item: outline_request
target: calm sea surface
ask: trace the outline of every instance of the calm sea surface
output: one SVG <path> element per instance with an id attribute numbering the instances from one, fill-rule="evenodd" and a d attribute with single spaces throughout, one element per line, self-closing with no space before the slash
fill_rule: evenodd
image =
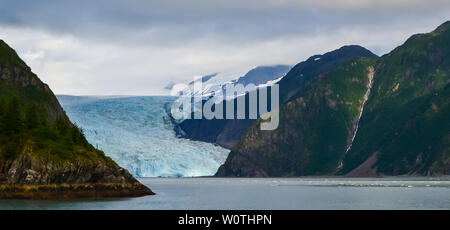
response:
<path id="1" fill-rule="evenodd" d="M 151 188 L 158 195 L 136 198 L 67 200 L 63 201 L 4 200 L 0 200 L 0 209 L 450 209 L 450 178 L 401 178 L 367 179 L 327 178 L 267 178 L 263 179 L 241 178 L 140 178 L 142 182 Z"/>

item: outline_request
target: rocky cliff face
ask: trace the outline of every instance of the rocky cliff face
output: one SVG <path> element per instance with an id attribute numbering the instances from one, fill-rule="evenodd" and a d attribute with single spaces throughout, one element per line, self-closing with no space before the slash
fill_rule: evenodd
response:
<path id="1" fill-rule="evenodd" d="M 360 59 L 342 64 L 308 83 L 303 90 L 288 89 L 281 94 L 287 101 L 280 109 L 280 127 L 273 131 L 261 131 L 258 126 L 259 120 L 243 137 L 217 172 L 217 176 L 288 176 L 321 175 L 373 176 L 388 175 L 435 175 L 450 174 L 450 49 L 450 22 L 446 22 L 431 33 L 414 35 L 403 45 L 377 60 Z M 286 78 L 285 82 L 293 81 Z"/>
<path id="2" fill-rule="evenodd" d="M 106 157 L 86 156 L 76 156 L 72 161 L 60 160 L 56 160 L 49 157 L 41 156 L 35 153 L 37 147 L 30 144 L 23 147 L 23 152 L 14 159 L 2 160 L 0 167 L 0 183 L 5 184 L 33 185 L 54 184 L 62 184 L 66 183 L 71 184 L 100 183 L 138 183 L 126 170 L 122 168 Z"/>
<path id="3" fill-rule="evenodd" d="M 47 85 L 43 83 L 6 43 L 0 40 L 0 192 L 0 198 L 42 198 L 46 199 L 68 197 L 139 196 L 153 194 L 151 190 L 142 185 L 124 169 L 120 167 L 102 152 L 96 149 L 86 141 L 81 130 L 70 122 L 54 95 Z"/>

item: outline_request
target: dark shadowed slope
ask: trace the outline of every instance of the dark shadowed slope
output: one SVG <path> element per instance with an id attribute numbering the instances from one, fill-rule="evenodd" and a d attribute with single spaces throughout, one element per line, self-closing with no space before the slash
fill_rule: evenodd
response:
<path id="1" fill-rule="evenodd" d="M 274 66 L 263 66 L 257 67 L 251 70 L 243 76 L 238 79 L 236 83 L 245 85 L 252 84 L 257 85 L 264 84 L 269 81 L 274 80 L 287 74 L 292 67 L 293 66 L 283 65 L 276 65 Z"/>

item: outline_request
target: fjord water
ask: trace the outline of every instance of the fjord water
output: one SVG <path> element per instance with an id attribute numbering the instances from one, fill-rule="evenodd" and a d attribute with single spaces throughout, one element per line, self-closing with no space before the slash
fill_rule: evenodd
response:
<path id="1" fill-rule="evenodd" d="M 126 168 L 130 173 L 137 177 L 175 177 L 208 176 L 214 174 L 227 157 L 229 150 L 220 147 L 209 143 L 193 141 L 187 139 L 177 138 L 165 108 L 174 101 L 176 97 L 158 96 L 134 97 L 83 97 L 60 95 L 58 99 L 72 122 L 82 128 L 88 141 L 96 147 L 102 150 L 122 167 Z"/>
<path id="2" fill-rule="evenodd" d="M 18 200 L 0 200 L 0 209 L 148 209 L 152 210 L 181 209 L 232 209 L 333 209 L 450 209 L 450 178 L 437 179 L 425 178 L 350 179 L 344 178 L 198 178 L 141 178 L 140 181 L 151 188 L 158 195 L 135 198 L 105 199 L 66 200 L 56 201 Z"/>
<path id="3" fill-rule="evenodd" d="M 0 209 L 450 209 L 450 178 L 411 178 L 403 177 L 379 179 L 317 178 L 147 178 L 138 179 L 152 189 L 158 195 L 135 198 L 67 200 L 53 201 L 19 200 L 0 200 Z M 57 96 L 72 121 L 82 127 L 90 143 L 101 149 L 120 165 L 138 177 L 184 177 L 213 175 L 226 158 L 229 150 L 207 143 L 177 138 L 173 130 L 173 126 L 163 107 L 173 102 L 174 97 L 89 97 Z"/>

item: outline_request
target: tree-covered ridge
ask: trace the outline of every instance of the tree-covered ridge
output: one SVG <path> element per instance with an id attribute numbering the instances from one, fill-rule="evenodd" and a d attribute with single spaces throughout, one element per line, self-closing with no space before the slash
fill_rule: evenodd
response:
<path id="1" fill-rule="evenodd" d="M 44 84 L 6 43 L 0 40 L 0 198 L 29 198 L 44 199 L 86 197 L 111 197 L 152 195 L 152 191 L 140 183 L 124 169 L 120 167 L 111 159 L 88 143 L 81 129 L 71 123 L 54 95 L 48 86 Z"/>
<path id="2" fill-rule="evenodd" d="M 239 144 L 231 153 L 225 164 L 218 171 L 218 176 L 287 176 L 310 175 L 328 175 L 332 174 L 356 176 L 403 175 L 450 175 L 450 33 L 450 22 L 446 22 L 430 33 L 414 35 L 403 44 L 374 62 L 373 85 L 358 123 L 354 123 L 358 128 L 353 143 L 349 138 L 348 125 L 354 108 L 338 106 L 339 103 L 329 103 L 337 100 L 332 98 L 327 99 L 316 92 L 327 92 L 327 85 L 315 84 L 316 97 L 306 97 L 302 91 L 281 107 L 280 127 L 272 132 L 263 132 L 253 127 L 244 137 Z M 338 82 L 333 82 L 334 91 L 344 87 Z M 324 109 L 335 104 L 336 111 Z M 343 149 L 346 142 L 349 150 Z"/>
<path id="3" fill-rule="evenodd" d="M 254 125 L 228 157 L 227 161 L 218 171 L 218 176 L 293 176 L 330 174 L 336 171 L 348 145 L 355 128 L 365 93 L 368 89 L 370 79 L 372 76 L 375 59 L 367 58 L 361 58 L 348 61 L 313 80 L 307 83 L 302 91 L 293 96 L 291 100 L 281 106 L 280 111 L 280 125 L 275 131 L 262 131 L 259 127 L 260 120 Z"/>
<path id="4" fill-rule="evenodd" d="M 410 174 L 430 175 L 450 173 L 450 101 L 449 97 L 450 83 L 450 22 L 446 22 L 430 33 L 414 35 L 401 46 L 395 49 L 390 53 L 382 57 L 376 68 L 373 92 L 368 100 L 365 112 L 361 120 L 361 127 L 350 152 L 346 156 L 343 173 L 347 173 L 353 170 L 371 157 L 378 159 L 367 166 L 378 173 L 391 175 Z"/>
<path id="5" fill-rule="evenodd" d="M 67 117 L 60 107 L 58 102 L 47 86 L 39 80 L 35 74 L 31 72 L 30 68 L 18 57 L 17 53 L 4 42 L 0 39 L 0 159 L 13 159 L 18 156 L 22 152 L 25 145 L 32 145 L 40 152 L 50 157 L 65 159 L 72 158 L 77 154 L 85 154 L 89 153 L 104 156 L 102 152 L 97 150 L 87 142 L 81 130 L 77 127 L 71 124 Z"/>
<path id="6" fill-rule="evenodd" d="M 81 154 L 89 152 L 94 152 L 104 157 L 102 152 L 97 150 L 87 142 L 81 129 L 76 126 L 69 123 L 62 118 L 58 118 L 54 123 L 50 122 L 45 111 L 34 102 L 30 102 L 23 104 L 15 97 L 0 101 L 0 147 L 0 159 L 13 159 L 19 155 L 22 151 L 23 147 L 26 143 L 35 145 L 38 150 L 49 157 L 64 159 L 72 158 L 77 154 Z"/>

